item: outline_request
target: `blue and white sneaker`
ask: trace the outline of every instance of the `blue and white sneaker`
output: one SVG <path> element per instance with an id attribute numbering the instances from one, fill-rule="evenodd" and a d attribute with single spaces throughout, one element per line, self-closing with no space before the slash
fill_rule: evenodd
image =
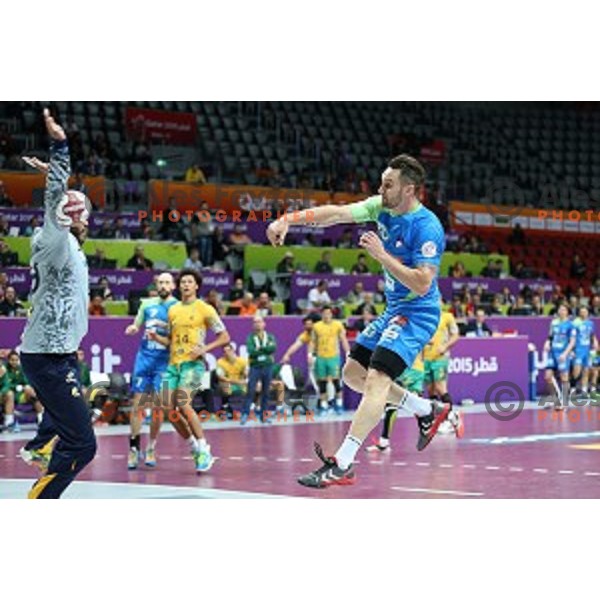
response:
<path id="1" fill-rule="evenodd" d="M 210 445 L 206 444 L 201 448 L 199 450 L 192 453 L 195 462 L 196 472 L 201 473 L 209 471 L 214 464 L 215 460 L 211 453 Z"/>

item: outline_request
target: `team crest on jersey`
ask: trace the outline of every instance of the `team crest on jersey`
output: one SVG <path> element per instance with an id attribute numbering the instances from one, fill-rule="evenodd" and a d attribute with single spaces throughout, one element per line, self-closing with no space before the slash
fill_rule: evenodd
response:
<path id="1" fill-rule="evenodd" d="M 383 224 L 378 222 L 378 232 L 380 236 L 383 241 L 387 241 L 389 238 L 389 233 L 387 227 Z"/>
<path id="2" fill-rule="evenodd" d="M 399 327 L 403 327 L 404 326 L 408 323 L 408 319 L 401 315 L 399 316 L 398 316 L 393 319 L 392 320 L 390 324 L 395 325 Z"/>
<path id="3" fill-rule="evenodd" d="M 437 254 L 437 246 L 433 241 L 429 241 L 424 243 L 421 249 L 421 252 L 425 258 L 434 258 Z"/>
<path id="4" fill-rule="evenodd" d="M 148 311 L 149 316 L 152 318 L 156 317 L 158 313 L 158 309 L 156 308 L 150 308 Z"/>

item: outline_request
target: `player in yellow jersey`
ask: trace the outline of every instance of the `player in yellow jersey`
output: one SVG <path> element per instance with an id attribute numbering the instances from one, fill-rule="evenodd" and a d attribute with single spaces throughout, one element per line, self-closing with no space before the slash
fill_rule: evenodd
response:
<path id="1" fill-rule="evenodd" d="M 407 369 L 400 377 L 396 379 L 396 383 L 411 392 L 420 395 L 422 394 L 424 385 L 424 368 L 423 351 L 417 355 L 417 356 L 411 368 Z M 383 428 L 379 440 L 372 445 L 366 448 L 366 452 L 385 453 L 391 451 L 390 441 L 391 433 L 397 417 L 400 406 L 389 403 L 385 407 Z"/>
<path id="2" fill-rule="evenodd" d="M 206 441 L 200 420 L 192 405 L 193 396 L 200 389 L 203 376 L 206 370 L 203 357 L 210 351 L 229 343 L 230 337 L 215 309 L 197 297 L 202 281 L 200 276 L 194 269 L 183 269 L 177 279 L 182 300 L 168 310 L 169 337 L 162 336 L 155 332 L 149 332 L 149 338 L 170 346 L 169 365 L 165 373 L 164 380 L 169 392 L 169 400 L 173 409 L 177 409 L 187 422 L 191 432 L 189 441 L 197 472 L 209 471 L 214 461 L 210 447 Z M 217 336 L 212 343 L 206 343 L 206 336 L 209 329 Z"/>
<path id="3" fill-rule="evenodd" d="M 324 306 L 322 312 L 322 320 L 314 324 L 309 351 L 316 356 L 315 365 L 315 372 L 320 394 L 320 411 L 326 411 L 330 408 L 327 396 L 327 383 L 331 381 L 335 389 L 335 412 L 343 412 L 343 407 L 340 380 L 341 363 L 339 349 L 340 342 L 346 357 L 350 351 L 349 344 L 347 340 L 345 328 L 341 321 L 334 320 L 331 307 Z"/>
<path id="4" fill-rule="evenodd" d="M 442 311 L 440 322 L 434 335 L 424 348 L 425 368 L 425 382 L 428 387 L 428 392 L 431 399 L 437 398 L 443 402 L 450 404 L 451 408 L 447 419 L 440 428 L 441 433 L 449 433 L 453 429 L 457 437 L 463 437 L 464 427 L 461 414 L 452 409 L 452 400 L 448 390 L 448 381 L 449 349 L 459 340 L 459 331 L 454 317 L 450 312 Z"/>
<path id="5" fill-rule="evenodd" d="M 219 385 L 219 389 L 222 399 L 222 408 L 231 419 L 234 416 L 230 405 L 230 399 L 232 395 L 241 396 L 247 395 L 248 374 L 249 368 L 247 359 L 237 355 L 232 345 L 229 343 L 223 347 L 223 356 L 217 362 L 217 374 Z"/>

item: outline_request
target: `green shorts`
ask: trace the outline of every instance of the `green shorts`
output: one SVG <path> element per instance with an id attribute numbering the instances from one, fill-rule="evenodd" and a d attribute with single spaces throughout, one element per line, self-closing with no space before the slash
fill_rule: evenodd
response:
<path id="1" fill-rule="evenodd" d="M 441 359 L 437 360 L 424 360 L 425 374 L 425 381 L 428 385 L 432 383 L 446 381 L 448 378 L 448 371 L 449 359 Z"/>
<path id="2" fill-rule="evenodd" d="M 317 357 L 315 361 L 315 376 L 317 380 L 321 380 L 329 378 L 336 379 L 340 379 L 340 358 L 338 357 L 327 358 Z"/>
<path id="3" fill-rule="evenodd" d="M 247 393 L 247 388 L 244 386 L 237 384 L 232 384 L 230 385 L 231 391 L 231 395 L 236 396 L 245 396 Z"/>
<path id="4" fill-rule="evenodd" d="M 169 365 L 164 374 L 163 381 L 166 385 L 169 391 L 177 389 L 200 390 L 202 381 L 206 369 L 203 362 L 195 361 L 190 361 L 181 363 L 177 365 Z"/>
<path id="5" fill-rule="evenodd" d="M 424 377 L 424 371 L 417 370 L 409 368 L 397 379 L 398 383 L 403 387 L 409 391 L 415 393 L 420 393 L 423 391 Z"/>

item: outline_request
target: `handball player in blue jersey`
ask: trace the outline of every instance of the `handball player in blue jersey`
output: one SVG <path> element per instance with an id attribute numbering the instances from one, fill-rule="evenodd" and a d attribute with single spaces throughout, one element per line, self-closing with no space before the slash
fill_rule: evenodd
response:
<path id="1" fill-rule="evenodd" d="M 357 452 L 371 431 L 377 426 L 387 403 L 395 404 L 416 416 L 419 428 L 418 449 L 422 450 L 430 443 L 449 411 L 451 405 L 422 398 L 393 382 L 406 370 L 411 367 L 416 357 L 433 336 L 440 320 L 440 295 L 436 280 L 445 244 L 445 235 L 439 219 L 418 200 L 425 182 L 425 170 L 417 160 L 407 155 L 400 155 L 390 161 L 383 174 L 378 195 L 357 203 L 343 206 L 323 206 L 299 212 L 288 218 L 282 217 L 270 225 L 267 231 L 268 240 L 275 245 L 282 245 L 290 225 L 328 226 L 341 223 L 375 222 L 379 233 L 369 232 L 362 235 L 359 244 L 382 265 L 385 278 L 386 310 L 359 335 L 344 366 L 343 377 L 345 384 L 363 394 L 348 434 L 333 457 L 326 457 L 317 443 L 315 449 L 324 466 L 298 479 L 301 485 L 318 488 L 355 483 L 353 464 Z"/>
<path id="2" fill-rule="evenodd" d="M 569 317 L 569 310 L 567 304 L 561 304 L 558 309 L 558 317 L 553 319 L 550 326 L 549 335 L 544 345 L 544 349 L 548 356 L 545 374 L 545 378 L 550 397 L 554 398 L 554 408 L 562 411 L 569 397 L 569 380 L 571 360 L 571 353 L 576 343 L 577 330 Z M 555 371 L 559 373 L 560 389 L 554 376 Z"/>
<path id="3" fill-rule="evenodd" d="M 593 355 L 597 345 L 594 323 L 589 317 L 589 310 L 586 306 L 582 306 L 579 310 L 579 317 L 573 320 L 573 324 L 577 332 L 573 365 L 573 379 L 579 387 L 579 392 L 586 397 L 589 391 L 588 386 L 590 371 L 593 366 Z"/>
<path id="4" fill-rule="evenodd" d="M 142 409 L 152 407 L 149 441 L 145 453 L 145 464 L 150 467 L 156 466 L 155 448 L 163 416 L 163 408 L 158 405 L 161 400 L 161 389 L 162 379 L 169 363 L 169 347 L 147 338 L 151 331 L 164 336 L 168 333 L 168 309 L 178 301 L 172 294 L 175 287 L 174 277 L 169 273 L 162 273 L 157 280 L 158 297 L 143 299 L 133 324 L 129 325 L 124 332 L 128 335 L 135 335 L 143 328 L 143 335 L 135 361 L 131 381 L 131 390 L 133 394 L 130 422 L 130 448 L 128 458 L 128 469 L 133 470 L 138 467 L 140 455 L 140 435 L 142 424 Z"/>

